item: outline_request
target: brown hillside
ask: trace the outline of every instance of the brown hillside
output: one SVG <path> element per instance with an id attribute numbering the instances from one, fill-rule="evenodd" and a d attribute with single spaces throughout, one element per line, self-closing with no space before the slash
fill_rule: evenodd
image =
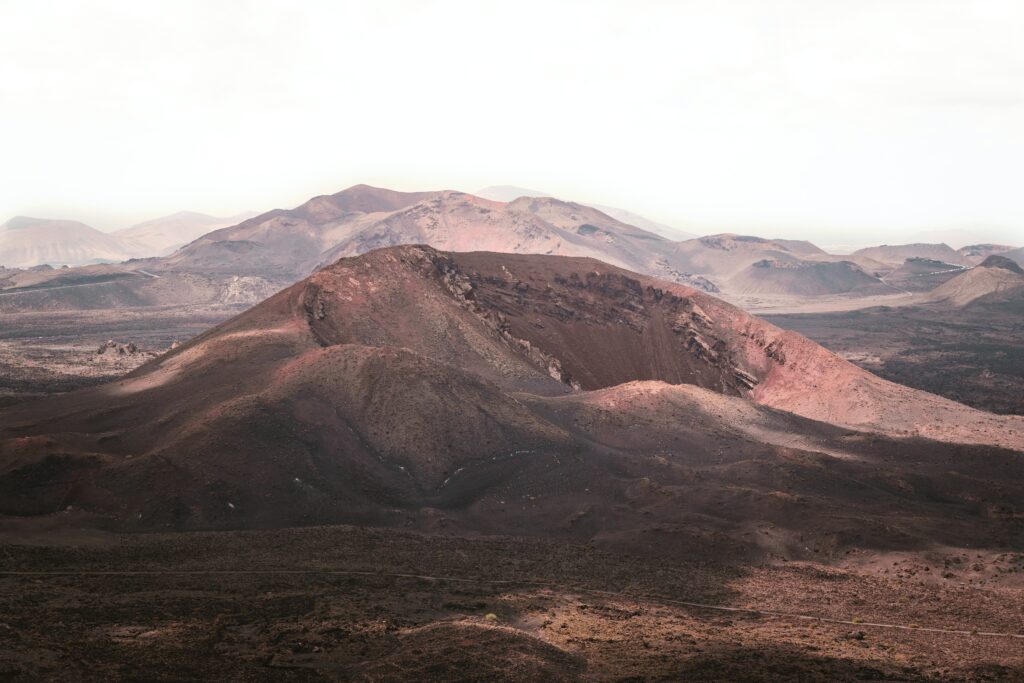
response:
<path id="1" fill-rule="evenodd" d="M 109 385 L 12 407 L 0 414 L 0 513 L 46 517 L 72 509 L 80 522 L 128 529 L 253 527 L 338 522 L 451 527 L 503 533 L 550 533 L 619 539 L 653 525 L 676 529 L 676 543 L 702 545 L 721 533 L 722 553 L 749 555 L 775 548 L 803 554 L 800 535 L 813 535 L 837 550 L 870 529 L 871 543 L 897 545 L 926 537 L 958 542 L 974 533 L 985 505 L 952 511 L 944 501 L 962 498 L 1009 506 L 1020 492 L 1010 486 L 993 493 L 992 483 L 1021 465 L 1018 455 L 995 448 L 896 438 L 901 434 L 1021 448 L 1020 420 L 989 415 L 880 380 L 794 333 L 787 333 L 700 292 L 585 259 L 481 253 L 445 254 L 417 246 L 381 250 L 339 262 Z M 781 530 L 767 546 L 739 542 L 742 528 L 749 519 L 771 519 Z M 908 521 L 892 527 L 896 510 Z M 900 481 L 918 481 L 910 494 Z"/>

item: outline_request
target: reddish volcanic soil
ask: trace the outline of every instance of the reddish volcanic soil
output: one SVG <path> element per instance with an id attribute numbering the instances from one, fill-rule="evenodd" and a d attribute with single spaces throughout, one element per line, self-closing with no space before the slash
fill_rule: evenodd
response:
<path id="1" fill-rule="evenodd" d="M 975 278 L 976 271 L 992 271 L 996 269 L 977 266 L 948 283 L 960 292 L 971 291 L 972 300 L 961 306 L 952 305 L 949 300 L 915 306 L 875 307 L 857 311 L 767 316 L 771 322 L 809 337 L 849 360 L 888 380 L 937 394 L 994 413 L 1024 415 L 1024 331 L 1020 322 L 1024 313 L 1024 286 L 992 290 L 972 287 L 990 279 L 986 272 Z M 1024 277 L 1002 270 L 1005 276 L 991 279 L 999 282 L 1015 277 L 1024 283 Z"/>
<path id="2" fill-rule="evenodd" d="M 0 663 L 0 674 L 16 680 L 143 678 L 160 669 L 180 678 L 385 680 L 1015 680 L 1024 666 L 1020 654 L 1024 479 L 1021 418 L 995 416 L 879 379 L 793 332 L 787 332 L 700 292 L 582 258 L 439 252 L 419 246 L 385 249 L 340 261 L 110 384 L 3 408 L 0 417 Z M 327 523 L 378 527 L 279 530 Z"/>
<path id="3" fill-rule="evenodd" d="M 1024 605 L 1020 590 L 964 583 L 977 559 L 928 565 L 899 558 L 877 569 L 861 571 L 796 563 L 774 566 L 723 566 L 699 556 L 670 560 L 611 552 L 589 545 L 505 537 L 470 538 L 346 527 L 324 527 L 283 531 L 157 534 L 94 538 L 91 544 L 70 547 L 3 545 L 0 573 L 0 677 L 10 681 L 81 680 L 626 681 L 864 681 L 1020 681 L 1024 673 L 1022 640 Z"/>
<path id="4" fill-rule="evenodd" d="M 794 333 L 780 330 L 707 295 L 584 259 L 482 253 L 446 255 L 425 247 L 399 247 L 341 261 L 111 384 L 6 409 L 0 443 L 0 512 L 13 515 L 53 515 L 70 506 L 99 526 L 124 529 L 257 527 L 332 522 L 439 525 L 501 533 L 554 533 L 580 537 L 625 538 L 641 527 L 673 539 L 675 549 L 715 542 L 726 555 L 805 556 L 808 534 L 828 553 L 862 542 L 889 548 L 936 539 L 953 546 L 970 540 L 996 544 L 1018 538 L 1020 458 L 1005 447 L 1020 448 L 1020 418 L 994 416 L 878 379 Z M 736 540 L 753 518 L 779 526 L 754 547 Z"/>

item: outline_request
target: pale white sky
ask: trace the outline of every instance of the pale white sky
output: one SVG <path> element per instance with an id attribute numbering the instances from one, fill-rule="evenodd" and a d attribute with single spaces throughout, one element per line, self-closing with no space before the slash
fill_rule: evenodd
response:
<path id="1" fill-rule="evenodd" d="M 461 2 L 82 1 L 0 0 L 0 221 L 14 214 L 75 218 L 108 230 L 184 208 L 219 215 L 289 206 L 361 182 L 407 190 L 450 188 L 471 191 L 494 183 L 540 188 L 565 198 L 620 206 L 657 220 L 702 232 L 725 230 L 809 238 L 824 244 L 899 241 L 919 231 L 966 228 L 980 240 L 1024 241 L 1024 2 L 977 0 L 792 0 Z"/>

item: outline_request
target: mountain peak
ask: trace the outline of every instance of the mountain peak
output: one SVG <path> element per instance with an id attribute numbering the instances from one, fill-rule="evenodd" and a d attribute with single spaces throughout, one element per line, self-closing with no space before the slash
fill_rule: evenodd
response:
<path id="1" fill-rule="evenodd" d="M 995 254 L 991 254 L 978 266 L 986 268 L 997 268 L 1009 271 L 1017 274 L 1024 275 L 1024 269 L 1016 262 L 1006 257 Z"/>
<path id="2" fill-rule="evenodd" d="M 486 187 L 479 190 L 475 193 L 477 196 L 495 201 L 508 202 L 525 197 L 529 198 L 544 197 L 549 197 L 554 196 L 549 193 L 511 185 L 496 185 Z"/>
<path id="3" fill-rule="evenodd" d="M 78 229 L 95 230 L 95 229 L 83 223 L 76 221 L 60 219 L 52 219 L 23 216 L 15 216 L 10 219 L 0 227 L 0 229 L 7 230 L 20 230 L 44 227 L 63 229 Z"/>

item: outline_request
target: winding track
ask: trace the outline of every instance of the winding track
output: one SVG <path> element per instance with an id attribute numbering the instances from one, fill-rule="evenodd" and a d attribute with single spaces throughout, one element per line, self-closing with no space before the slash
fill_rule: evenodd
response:
<path id="1" fill-rule="evenodd" d="M 910 277 L 920 277 L 955 272 L 963 272 L 970 268 L 966 266 L 960 266 L 950 269 L 915 274 Z M 883 284 L 905 294 L 913 295 L 915 293 L 901 288 L 891 283 L 885 281 L 885 277 L 878 277 L 877 279 Z"/>

